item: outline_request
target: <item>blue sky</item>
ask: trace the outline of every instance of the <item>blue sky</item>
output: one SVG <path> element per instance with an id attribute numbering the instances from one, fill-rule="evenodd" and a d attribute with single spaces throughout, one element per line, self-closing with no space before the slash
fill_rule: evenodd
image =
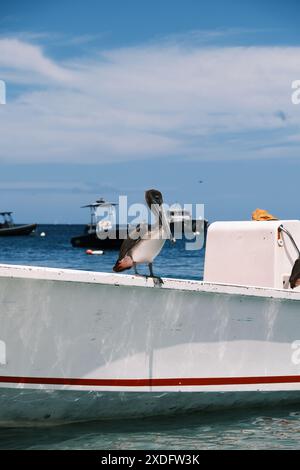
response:
<path id="1" fill-rule="evenodd" d="M 265 208 L 283 218 L 299 218 L 297 193 L 300 158 L 300 107 L 291 103 L 291 82 L 300 78 L 300 36 L 299 29 L 300 3 L 296 1 L 168 1 L 56 1 L 48 2 L 3 0 L 0 13 L 0 78 L 7 82 L 7 104 L 0 107 L 0 182 L 1 210 L 14 210 L 18 222 L 85 222 L 89 215 L 79 207 L 100 196 L 115 200 L 119 194 L 128 194 L 131 202 L 141 202 L 145 188 L 156 187 L 162 190 L 167 202 L 204 203 L 207 219 L 248 219 L 256 207 Z"/>

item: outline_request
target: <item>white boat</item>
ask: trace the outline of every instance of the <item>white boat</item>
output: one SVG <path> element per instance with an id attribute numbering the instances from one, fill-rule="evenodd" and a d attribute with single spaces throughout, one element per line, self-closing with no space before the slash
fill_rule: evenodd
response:
<path id="1" fill-rule="evenodd" d="M 194 219 L 190 211 L 182 208 L 174 204 L 171 209 L 167 211 L 167 216 L 171 229 L 172 233 L 175 234 L 175 238 L 182 233 L 189 237 L 193 234 L 194 235 L 199 235 L 202 233 L 205 239 L 208 223 L 208 221 L 202 218 Z"/>
<path id="2" fill-rule="evenodd" d="M 181 222 L 192 221 L 192 217 L 191 213 L 187 210 L 179 208 L 174 207 L 172 210 L 169 210 L 167 216 L 168 214 L 169 222 L 172 223 L 176 223 Z"/>
<path id="3" fill-rule="evenodd" d="M 289 237 L 279 229 L 281 225 L 292 234 L 296 244 L 300 245 L 300 221 L 271 221 L 267 222 L 221 222 L 210 225 L 207 241 L 204 281 L 163 279 L 163 284 L 138 276 L 21 266 L 0 265 L 0 425 L 56 423 L 87 420 L 150 416 L 180 412 L 266 404 L 300 402 L 300 288 L 290 289 L 288 279 L 298 253 Z"/>

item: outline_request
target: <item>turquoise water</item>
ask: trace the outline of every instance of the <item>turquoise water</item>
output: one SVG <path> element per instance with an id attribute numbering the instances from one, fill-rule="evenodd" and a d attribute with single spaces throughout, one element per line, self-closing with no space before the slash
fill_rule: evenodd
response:
<path id="1" fill-rule="evenodd" d="M 0 428 L 0 449 L 120 449 L 173 450 L 188 449 L 192 450 L 209 449 L 300 449 L 300 406 L 232 411 L 207 414 L 199 413 L 168 418 L 164 418 L 86 423 L 44 428 Z M 117 257 L 117 252 L 108 252 L 101 256 L 87 256 L 85 250 L 72 248 L 70 238 L 81 233 L 84 226 L 40 226 L 36 235 L 18 238 L 0 238 L 1 263 L 24 264 L 111 272 L 112 267 Z M 203 253 L 185 250 L 184 243 L 179 240 L 174 247 L 167 242 L 162 254 L 156 260 L 154 266 L 157 275 L 181 278 L 201 279 L 203 274 Z M 38 234 L 43 231 L 47 234 L 43 239 Z"/>
<path id="2" fill-rule="evenodd" d="M 183 449 L 194 450 L 219 449 L 300 449 L 300 408 L 294 408 L 263 410 L 254 410 L 216 413 L 208 415 L 198 414 L 169 418 L 86 423 L 44 428 L 30 428 L 0 429 L 0 449 L 36 449 L 71 450 L 78 449 L 89 450 L 179 450 Z"/>

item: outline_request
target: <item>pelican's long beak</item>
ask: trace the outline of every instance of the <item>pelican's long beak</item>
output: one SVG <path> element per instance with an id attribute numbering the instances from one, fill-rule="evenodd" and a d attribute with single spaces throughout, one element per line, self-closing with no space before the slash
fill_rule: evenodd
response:
<path id="1" fill-rule="evenodd" d="M 164 231 L 167 235 L 168 239 L 175 243 L 176 241 L 171 232 L 169 221 L 166 215 L 165 210 L 163 206 L 163 200 L 161 192 L 154 189 L 152 189 L 145 192 L 145 198 L 149 208 L 156 216 L 159 221 L 161 227 L 163 227 Z"/>
<path id="2" fill-rule="evenodd" d="M 166 215 L 164 207 L 161 205 L 158 210 L 159 210 L 159 219 L 161 224 L 165 231 L 167 235 L 167 238 L 173 243 L 177 242 L 176 241 L 176 240 L 172 234 L 169 221 Z"/>

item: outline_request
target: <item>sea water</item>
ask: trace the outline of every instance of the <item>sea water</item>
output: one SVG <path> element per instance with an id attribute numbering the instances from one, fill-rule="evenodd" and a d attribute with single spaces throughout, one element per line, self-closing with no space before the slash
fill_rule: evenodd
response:
<path id="1" fill-rule="evenodd" d="M 235 411 L 221 411 L 213 413 L 195 413 L 166 418 L 144 419 L 129 419 L 117 421 L 84 423 L 38 428 L 0 428 L 0 449 L 106 449 L 115 450 L 119 449 L 172 450 L 187 449 L 191 450 L 212 449 L 300 449 L 300 405 L 289 407 L 260 408 Z M 77 225 L 40 225 L 34 235 L 22 237 L 0 237 L 0 263 L 31 265 L 112 272 L 112 268 L 118 255 L 118 251 L 107 251 L 101 256 L 90 256 L 85 253 L 85 249 L 73 248 L 70 243 L 71 237 L 82 233 L 84 227 Z M 163 251 L 155 261 L 155 274 L 161 276 L 192 279 L 201 279 L 203 275 L 204 255 L 203 251 L 186 251 L 184 241 L 178 241 L 174 246 L 167 242 Z M 41 232 L 45 232 L 45 237 L 40 236 Z"/>

